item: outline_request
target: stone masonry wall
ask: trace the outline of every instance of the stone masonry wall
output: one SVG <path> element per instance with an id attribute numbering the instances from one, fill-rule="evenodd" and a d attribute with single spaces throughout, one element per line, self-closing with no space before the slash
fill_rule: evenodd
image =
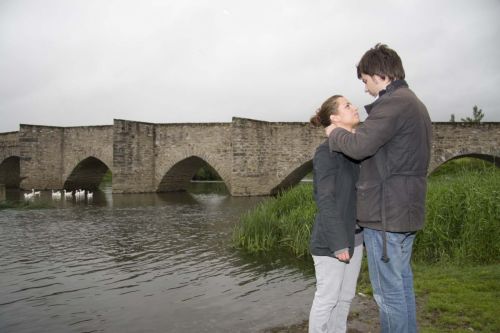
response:
<path id="1" fill-rule="evenodd" d="M 59 127 L 28 125 L 21 124 L 19 134 L 20 165 L 21 181 L 20 187 L 25 190 L 34 189 L 56 189 L 62 187 L 62 158 L 63 128 Z"/>
<path id="2" fill-rule="evenodd" d="M 94 126 L 68 127 L 64 128 L 63 151 L 63 180 L 67 179 L 78 164 L 88 157 L 95 157 L 104 163 L 112 172 L 113 160 L 113 126 L 110 125 L 106 126 Z"/>
<path id="3" fill-rule="evenodd" d="M 269 194 L 270 183 L 277 171 L 276 159 L 274 145 L 275 145 L 273 133 L 273 127 L 272 123 L 239 118 L 233 118 L 231 131 L 232 143 L 232 153 L 233 157 L 232 166 L 232 176 L 231 183 L 232 195 L 242 196 L 253 195 L 265 195 Z"/>
<path id="4" fill-rule="evenodd" d="M 279 188 L 296 183 L 309 172 L 309 168 L 300 168 L 311 161 L 316 147 L 324 138 L 324 133 L 320 130 L 311 126 L 307 123 L 274 123 L 238 118 L 233 118 L 232 129 L 233 155 L 232 195 L 267 195 Z M 300 170 L 284 184 L 284 179 L 297 170 Z"/>
<path id="5" fill-rule="evenodd" d="M 472 156 L 484 158 L 493 162 L 500 167 L 500 123 L 489 122 L 481 123 L 461 123 L 439 122 L 433 124 L 433 138 L 431 162 L 429 169 L 429 173 L 445 162 L 453 158 L 461 156 Z"/>
<path id="6" fill-rule="evenodd" d="M 155 192 L 155 153 L 154 149 L 155 135 L 155 124 L 122 120 L 115 120 L 113 127 L 113 168 L 114 172 L 113 177 L 113 192 L 118 193 L 151 192 Z"/>
<path id="7" fill-rule="evenodd" d="M 292 185 L 303 177 L 311 168 L 311 162 L 315 149 L 324 139 L 323 129 L 316 129 L 305 123 L 277 123 L 237 118 L 230 123 L 186 124 L 154 124 L 122 120 L 115 120 L 112 126 L 73 127 L 69 128 L 31 125 L 20 125 L 19 132 L 0 133 L 0 176 L 21 179 L 20 188 L 25 189 L 60 189 L 71 173 L 76 185 L 79 175 L 72 173 L 77 165 L 86 169 L 89 180 L 94 169 L 102 174 L 104 164 L 113 171 L 113 191 L 118 193 L 139 192 L 150 192 L 184 188 L 195 170 L 206 163 L 213 167 L 223 179 L 232 194 L 237 196 L 254 195 L 267 195 Z M 471 156 L 490 160 L 500 167 L 500 123 L 448 123 L 433 123 L 433 141 L 430 171 L 448 160 L 463 156 Z M 83 159 L 89 163 L 81 163 Z"/>
<path id="8" fill-rule="evenodd" d="M 273 187 L 272 192 L 292 186 L 298 182 L 308 173 L 312 170 L 312 160 L 316 149 L 320 143 L 326 140 L 324 129 L 314 127 L 308 123 L 275 123 L 276 129 L 275 139 L 277 171 L 275 177 L 271 182 Z"/>
<path id="9" fill-rule="evenodd" d="M 17 132 L 12 132 L 0 133 L 0 164 L 6 159 L 13 156 L 19 156 L 19 146 L 18 142 L 19 136 L 19 132 L 15 131 Z"/>
<path id="10" fill-rule="evenodd" d="M 156 124 L 155 153 L 156 158 L 155 173 L 155 186 L 157 190 L 162 191 L 177 189 L 185 189 L 195 172 L 206 163 L 213 167 L 221 177 L 229 190 L 231 186 L 231 166 L 232 160 L 231 123 L 190 123 L 188 124 Z"/>

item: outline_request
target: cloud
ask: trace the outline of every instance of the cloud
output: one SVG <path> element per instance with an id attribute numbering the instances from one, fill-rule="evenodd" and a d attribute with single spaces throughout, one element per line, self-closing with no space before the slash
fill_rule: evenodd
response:
<path id="1" fill-rule="evenodd" d="M 453 112 L 459 118 L 471 114 L 472 106 L 478 104 L 486 114 L 485 121 L 500 121 L 500 114 L 495 90 L 500 84 L 499 62 L 500 48 L 496 41 L 500 28 L 496 15 L 500 8 L 498 1 L 426 1 L 342 2 L 321 0 L 313 3 L 301 0 L 236 2 L 226 0 L 204 1 L 148 1 L 128 0 L 114 1 L 80 0 L 10 1 L 0 3 L 0 119 L 0 131 L 16 130 L 19 123 L 28 123 L 67 126 L 99 124 L 111 124 L 113 118 L 158 122 L 191 122 L 230 121 L 233 115 L 271 121 L 306 121 L 311 113 L 329 96 L 341 92 L 359 107 L 372 101 L 355 75 L 355 65 L 365 51 L 380 41 L 396 49 L 403 59 L 409 84 L 426 104 L 434 121 L 447 121 Z"/>

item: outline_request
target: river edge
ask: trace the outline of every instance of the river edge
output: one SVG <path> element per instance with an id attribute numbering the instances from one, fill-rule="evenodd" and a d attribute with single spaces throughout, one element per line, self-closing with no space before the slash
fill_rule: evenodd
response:
<path id="1" fill-rule="evenodd" d="M 347 333 L 372 333 L 379 332 L 380 330 L 377 305 L 372 297 L 358 293 L 353 300 L 348 319 L 348 328 Z M 261 331 L 261 333 L 308 333 L 308 320 L 304 319 L 301 323 L 284 326 L 268 328 Z"/>

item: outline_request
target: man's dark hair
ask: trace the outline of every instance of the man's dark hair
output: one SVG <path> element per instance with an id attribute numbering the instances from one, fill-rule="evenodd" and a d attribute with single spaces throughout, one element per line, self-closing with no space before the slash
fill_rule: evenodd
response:
<path id="1" fill-rule="evenodd" d="M 405 78 L 405 72 L 399 55 L 385 44 L 377 43 L 375 47 L 369 50 L 364 54 L 356 67 L 357 69 L 357 75 L 360 80 L 361 78 L 361 74 L 369 75 L 370 76 L 377 75 L 384 79 L 388 77 L 391 81 Z"/>

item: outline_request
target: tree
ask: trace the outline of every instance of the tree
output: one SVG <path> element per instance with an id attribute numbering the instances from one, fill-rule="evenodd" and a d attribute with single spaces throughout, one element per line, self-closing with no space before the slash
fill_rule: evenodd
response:
<path id="1" fill-rule="evenodd" d="M 449 121 L 450 122 L 454 123 L 455 121 L 455 115 L 453 114 L 452 113 Z"/>
<path id="2" fill-rule="evenodd" d="M 467 117 L 464 119 L 465 118 L 461 118 L 462 123 L 463 122 L 467 122 L 478 123 L 483 119 L 484 115 L 484 114 L 481 108 L 480 110 L 476 104 L 473 108 L 473 118 Z"/>

